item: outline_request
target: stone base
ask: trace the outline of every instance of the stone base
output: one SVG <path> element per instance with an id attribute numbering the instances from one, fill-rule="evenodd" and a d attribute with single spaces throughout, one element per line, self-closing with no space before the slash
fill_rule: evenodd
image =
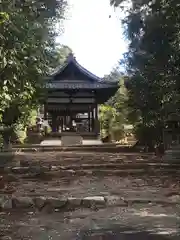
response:
<path id="1" fill-rule="evenodd" d="M 71 136 L 62 136 L 61 139 L 61 145 L 63 146 L 67 146 L 82 145 L 83 143 L 83 138 L 81 136 L 77 135 L 73 135 Z"/>

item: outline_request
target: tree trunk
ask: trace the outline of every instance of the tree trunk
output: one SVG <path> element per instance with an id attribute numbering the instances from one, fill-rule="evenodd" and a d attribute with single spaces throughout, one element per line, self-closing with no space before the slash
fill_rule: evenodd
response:
<path id="1" fill-rule="evenodd" d="M 9 150 L 7 149 L 11 149 L 12 145 L 11 147 L 11 141 L 12 129 L 10 128 L 8 129 L 4 129 L 3 133 L 2 131 L 3 144 L 3 148 Z"/>

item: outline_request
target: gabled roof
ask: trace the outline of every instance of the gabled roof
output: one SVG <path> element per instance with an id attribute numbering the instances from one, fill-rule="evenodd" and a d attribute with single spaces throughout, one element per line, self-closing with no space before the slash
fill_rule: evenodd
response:
<path id="1" fill-rule="evenodd" d="M 69 64 L 73 64 L 82 74 L 84 74 L 90 78 L 94 81 L 98 81 L 99 82 L 103 80 L 97 76 L 86 69 L 78 63 L 76 59 L 72 53 L 70 53 L 67 59 L 67 61 L 64 65 L 64 66 L 59 67 L 52 73 L 50 75 L 51 78 L 63 72 L 65 69 Z"/>
<path id="2" fill-rule="evenodd" d="M 59 90 L 62 91 L 66 90 L 69 91 L 76 90 L 76 89 L 84 91 L 84 90 L 88 90 L 95 91 L 96 93 L 96 99 L 98 103 L 99 104 L 103 103 L 108 100 L 111 96 L 113 96 L 118 89 L 119 85 L 118 82 L 114 82 L 106 80 L 102 78 L 100 78 L 93 74 L 83 67 L 78 63 L 73 55 L 74 54 L 70 54 L 67 59 L 67 61 L 65 65 L 57 69 L 47 78 L 46 79 L 45 88 L 49 91 Z M 71 65 L 70 70 L 72 66 L 72 64 L 81 73 L 82 73 L 85 78 L 83 79 L 70 79 L 64 78 L 63 80 L 62 74 L 63 76 L 63 72 L 69 65 L 70 63 Z M 59 78 L 60 74 L 62 76 Z"/>

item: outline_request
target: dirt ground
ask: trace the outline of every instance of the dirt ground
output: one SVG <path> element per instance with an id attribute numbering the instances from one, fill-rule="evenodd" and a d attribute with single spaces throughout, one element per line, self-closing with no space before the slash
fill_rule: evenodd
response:
<path id="1" fill-rule="evenodd" d="M 7 239 L 20 240 L 18 239 L 28 240 L 51 239 L 56 240 L 61 239 L 66 240 L 77 239 L 91 239 L 95 240 L 116 239 L 155 239 L 174 239 L 179 239 L 179 225 L 180 221 L 179 218 L 180 210 L 178 206 L 170 207 L 155 205 L 135 205 L 127 208 L 117 207 L 103 209 L 96 211 L 80 209 L 73 212 L 60 212 L 49 214 L 34 212 L 25 213 L 21 212 L 1 213 L 0 223 L 1 233 L 2 236 L 6 236 L 6 238 L 1 237 L 0 239 Z M 107 233 L 108 229 L 109 238 L 102 237 L 102 233 Z M 156 234 L 158 237 L 154 238 L 150 237 L 152 233 Z M 145 238 L 138 236 L 144 232 Z M 122 234 L 123 238 L 117 238 Z M 113 233 L 116 233 L 112 239 Z"/>
<path id="2" fill-rule="evenodd" d="M 14 196 L 39 196 L 70 197 L 105 196 L 117 195 L 127 199 L 148 199 L 153 201 L 150 203 L 133 203 L 127 206 L 122 207 L 118 206 L 110 206 L 105 208 L 93 209 L 78 208 L 73 211 L 61 210 L 50 213 L 33 209 L 27 210 L 18 210 L 0 211 L 0 239 L 3 240 L 47 240 L 114 240 L 144 240 L 142 239 L 153 240 L 180 239 L 180 204 L 173 204 L 174 199 L 180 202 L 179 189 L 179 176 L 162 175 L 127 176 L 125 177 L 115 176 L 73 176 L 55 177 L 50 180 L 38 179 L 23 179 L 19 176 L 16 181 L 10 183 Z M 21 158 L 25 161 L 28 159 L 33 161 L 37 160 L 63 165 L 75 163 L 79 164 L 85 161 L 94 162 L 93 155 L 79 155 L 74 153 L 70 156 L 57 153 L 49 154 L 43 153 L 34 155 L 27 154 Z M 129 154 L 123 156 L 122 154 L 110 155 L 104 157 L 104 162 L 134 161 L 141 158 L 141 156 Z M 165 202 L 160 204 L 155 203 L 156 199 L 160 199 Z M 172 201 L 172 204 L 165 204 L 167 200 Z M 100 160 L 102 163 L 102 154 Z M 96 155 L 96 164 L 98 162 Z"/>
<path id="3" fill-rule="evenodd" d="M 126 198 L 130 198 L 137 197 L 149 199 L 156 198 L 164 198 L 172 192 L 179 193 L 180 185 L 172 183 L 167 179 L 163 178 L 152 177 L 148 179 L 147 176 L 136 177 L 130 176 L 126 177 L 110 176 L 94 176 L 90 177 L 84 176 L 68 176 L 70 177 L 56 178 L 49 181 L 48 180 L 44 181 L 39 179 L 20 179 L 10 184 L 13 190 L 13 195 L 20 196 L 42 196 L 63 197 L 75 197 L 77 198 L 89 196 L 99 196 L 118 195 Z"/>

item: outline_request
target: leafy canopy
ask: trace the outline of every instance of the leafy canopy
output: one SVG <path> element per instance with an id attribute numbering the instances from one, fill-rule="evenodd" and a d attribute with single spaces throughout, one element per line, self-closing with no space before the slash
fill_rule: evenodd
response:
<path id="1" fill-rule="evenodd" d="M 126 17 L 124 20 L 125 34 L 129 42 L 129 46 L 128 51 L 125 56 L 125 65 L 129 75 L 129 80 L 127 85 L 129 92 L 129 106 L 131 110 L 131 119 L 136 120 L 138 132 L 145 132 L 140 136 L 145 136 L 146 140 L 156 141 L 161 141 L 163 128 L 165 127 L 168 114 L 172 112 L 179 112 L 179 87 L 180 69 L 179 71 L 180 57 L 180 4 L 178 0 L 160 0 L 156 1 L 152 0 L 143 0 L 141 1 L 131 0 L 128 9 L 123 8 L 126 13 Z M 115 7 L 126 5 L 130 1 L 122 0 L 111 0 L 111 2 Z M 147 134 L 148 131 L 154 134 Z"/>
<path id="2" fill-rule="evenodd" d="M 38 99 L 42 86 L 43 78 L 49 71 L 50 66 L 54 60 L 53 55 L 55 47 L 55 38 L 57 34 L 57 30 L 55 29 L 57 21 L 63 19 L 66 3 L 64 0 L 16 0 L 1 0 L 0 27 L 0 96 L 0 121 L 9 126 L 17 122 L 20 118 L 24 119 L 28 114 L 29 110 L 38 103 Z"/>
<path id="3" fill-rule="evenodd" d="M 122 139 L 123 138 L 125 133 L 124 129 L 124 125 L 128 124 L 127 116 L 128 114 L 127 99 L 128 101 L 127 91 L 125 86 L 124 83 L 125 78 L 120 71 L 116 68 L 112 70 L 112 72 L 107 76 L 105 76 L 105 79 L 111 81 L 118 81 L 119 83 L 119 88 L 117 92 L 112 98 L 108 100 L 108 102 L 100 107 L 100 117 L 101 127 L 102 137 L 111 136 L 112 139 L 117 140 L 117 141 Z"/>

